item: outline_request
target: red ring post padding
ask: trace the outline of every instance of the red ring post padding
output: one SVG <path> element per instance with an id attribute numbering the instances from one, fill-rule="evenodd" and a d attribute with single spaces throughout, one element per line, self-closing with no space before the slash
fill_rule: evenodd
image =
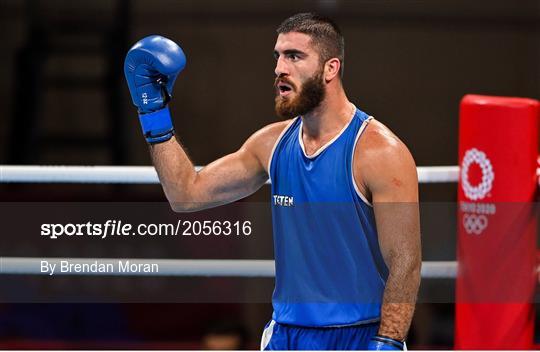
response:
<path id="1" fill-rule="evenodd" d="M 536 242 L 536 216 L 533 203 L 537 187 L 538 125 L 539 102 L 532 99 L 467 95 L 462 100 L 460 108 L 459 147 L 460 177 L 458 187 L 458 275 L 456 285 L 455 349 L 529 349 L 533 347 L 534 319 L 533 299 L 535 290 Z"/>

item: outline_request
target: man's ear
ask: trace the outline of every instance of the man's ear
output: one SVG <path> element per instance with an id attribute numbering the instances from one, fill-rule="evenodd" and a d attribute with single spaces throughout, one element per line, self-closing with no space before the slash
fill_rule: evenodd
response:
<path id="1" fill-rule="evenodd" d="M 328 60 L 327 60 L 325 64 L 324 71 L 324 78 L 326 82 L 330 82 L 332 80 L 338 75 L 339 75 L 339 71 L 341 66 L 341 61 L 337 58 L 332 58 Z"/>

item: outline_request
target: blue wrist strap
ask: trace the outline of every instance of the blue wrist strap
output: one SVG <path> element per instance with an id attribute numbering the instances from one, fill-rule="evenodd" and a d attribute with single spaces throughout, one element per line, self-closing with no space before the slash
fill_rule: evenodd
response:
<path id="1" fill-rule="evenodd" d="M 368 347 L 369 350 L 404 350 L 404 343 L 400 341 L 384 336 L 377 335 L 372 337 Z"/>
<path id="2" fill-rule="evenodd" d="M 139 114 L 139 118 L 144 135 L 148 143 L 153 144 L 164 142 L 172 138 L 174 131 L 169 109 L 170 108 L 166 107 L 162 109 L 154 112 L 143 114 Z"/>

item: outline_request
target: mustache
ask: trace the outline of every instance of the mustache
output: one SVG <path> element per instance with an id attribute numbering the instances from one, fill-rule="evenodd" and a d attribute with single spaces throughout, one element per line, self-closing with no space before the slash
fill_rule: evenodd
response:
<path id="1" fill-rule="evenodd" d="M 297 88 L 295 84 L 285 77 L 283 76 L 279 76 L 275 78 L 274 84 L 274 88 L 277 89 L 279 83 L 285 83 L 289 85 L 294 89 L 292 90 L 297 90 Z"/>

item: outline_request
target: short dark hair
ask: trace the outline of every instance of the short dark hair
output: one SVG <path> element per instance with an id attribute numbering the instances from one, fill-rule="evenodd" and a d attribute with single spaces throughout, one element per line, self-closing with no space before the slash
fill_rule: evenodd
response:
<path id="1" fill-rule="evenodd" d="M 343 76 L 344 60 L 344 38 L 337 24 L 330 19 L 314 13 L 299 13 L 288 18 L 280 24 L 277 30 L 277 34 L 295 32 L 303 33 L 310 36 L 314 45 L 319 49 L 322 63 L 336 56 L 340 61 L 340 75 Z"/>

